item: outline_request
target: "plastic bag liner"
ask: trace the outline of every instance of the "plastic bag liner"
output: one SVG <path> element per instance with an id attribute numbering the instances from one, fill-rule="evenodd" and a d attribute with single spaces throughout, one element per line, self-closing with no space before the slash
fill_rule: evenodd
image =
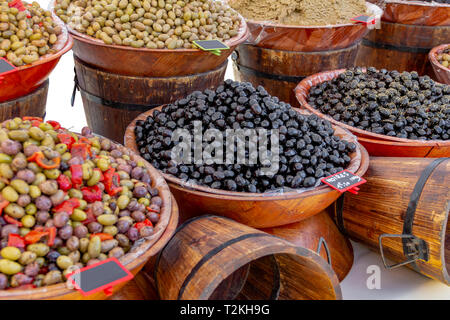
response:
<path id="1" fill-rule="evenodd" d="M 342 73 L 346 71 L 346 69 L 340 69 L 319 73 L 308 77 L 300 82 L 295 89 L 295 93 L 300 105 L 304 108 L 320 117 L 320 118 L 328 120 L 334 124 L 348 130 L 359 137 L 377 140 L 382 142 L 385 141 L 400 142 L 406 144 L 411 144 L 434 147 L 450 148 L 450 140 L 446 141 L 440 140 L 415 140 L 393 137 L 374 133 L 356 128 L 335 120 L 331 117 L 322 113 L 308 104 L 309 91 L 314 86 L 320 83 L 334 79 Z M 365 72 L 365 68 L 360 68 Z"/>
<path id="2" fill-rule="evenodd" d="M 270 49 L 311 52 L 318 51 L 328 51 L 346 48 L 361 40 L 366 35 L 369 30 L 364 23 L 352 23 L 336 25 L 320 26 L 302 26 L 277 24 L 269 21 L 257 21 L 247 20 L 247 24 L 250 32 L 250 35 L 246 43 Z M 381 8 L 374 4 L 366 2 L 369 11 L 376 19 L 376 26 L 379 22 L 383 12 Z"/>
<path id="3" fill-rule="evenodd" d="M 414 1 L 400 1 L 387 1 L 382 21 L 412 25 L 433 26 L 450 26 L 450 4 L 446 4 L 434 2 Z"/>

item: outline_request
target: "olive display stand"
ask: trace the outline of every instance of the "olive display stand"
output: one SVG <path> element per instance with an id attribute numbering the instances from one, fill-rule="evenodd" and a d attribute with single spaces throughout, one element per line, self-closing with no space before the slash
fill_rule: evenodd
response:
<path id="1" fill-rule="evenodd" d="M 433 140 L 427 141 L 415 140 L 393 137 L 374 133 L 353 127 L 341 122 L 337 121 L 331 117 L 322 113 L 307 103 L 310 89 L 319 83 L 331 80 L 335 78 L 345 71 L 345 69 L 336 70 L 319 73 L 311 76 L 301 81 L 295 89 L 295 93 L 301 107 L 315 114 L 320 117 L 330 121 L 334 124 L 350 131 L 358 137 L 358 142 L 362 144 L 367 150 L 371 156 L 410 157 L 450 157 L 450 140 Z"/>
<path id="2" fill-rule="evenodd" d="M 227 64 L 223 64 L 216 69 L 204 73 L 170 77 L 143 77 L 122 75 L 105 72 L 87 65 L 75 57 L 75 68 L 77 85 L 81 93 L 87 121 L 90 128 L 96 133 L 122 143 L 126 127 L 138 115 L 154 107 L 173 102 L 196 90 L 203 90 L 219 86 L 224 80 Z"/>
<path id="3" fill-rule="evenodd" d="M 178 206 L 176 201 L 171 194 L 168 185 L 158 171 L 147 163 L 139 156 L 132 154 L 131 159 L 135 161 L 140 161 L 144 162 L 152 180 L 152 187 L 159 189 L 159 195 L 163 201 L 160 213 L 160 219 L 154 229 L 154 233 L 144 241 L 129 251 L 120 261 L 132 274 L 136 275 L 145 265 L 151 257 L 157 255 L 160 250 L 164 247 L 176 231 L 179 219 Z M 85 297 L 79 292 L 70 288 L 64 283 L 60 283 L 54 285 L 41 287 L 32 289 L 20 289 L 0 290 L 0 300 L 78 300 L 82 299 L 87 300 L 103 300 L 109 297 L 103 292 L 98 292 Z M 117 293 L 125 286 L 127 282 L 123 282 L 113 287 L 113 293 Z"/>
<path id="4" fill-rule="evenodd" d="M 450 85 L 450 68 L 446 67 L 443 66 L 437 59 L 437 55 L 443 52 L 445 49 L 450 48 L 450 43 L 447 43 L 434 48 L 430 51 L 429 55 L 429 59 L 431 63 L 436 78 L 439 82 Z"/>
<path id="5" fill-rule="evenodd" d="M 44 118 L 46 111 L 46 106 L 49 83 L 49 80 L 46 80 L 34 91 L 24 96 L 14 99 L 2 102 L 0 102 L 0 122 L 17 117 L 32 116 Z"/>
<path id="6" fill-rule="evenodd" d="M 211 216 L 192 218 L 179 227 L 175 235 L 161 252 L 155 266 L 155 279 L 158 292 L 162 300 L 199 300 L 227 298 L 267 300 L 288 299 L 292 300 L 313 299 L 343 299 L 337 276 L 326 262 L 312 251 L 294 245 L 284 240 L 223 217 Z M 233 275 L 237 272 L 238 276 Z"/>
<path id="7" fill-rule="evenodd" d="M 428 58 L 428 53 L 433 47 L 450 42 L 450 26 L 432 26 L 412 25 L 381 21 L 381 29 L 371 31 L 364 39 L 359 50 L 356 65 L 366 67 L 372 66 L 378 69 L 382 69 L 404 71 L 416 71 L 421 75 L 428 75 L 434 78 L 434 73 Z"/>
<path id="8" fill-rule="evenodd" d="M 382 244 L 384 255 L 395 263 L 399 263 L 419 258 L 406 266 L 424 275 L 450 285 L 450 222 L 449 218 L 450 200 L 450 158 L 429 159 L 417 158 L 403 158 L 371 157 L 369 169 L 365 177 L 367 183 L 361 185 L 358 195 L 347 194 L 335 204 L 335 215 L 337 223 L 353 240 L 361 242 L 376 250 L 380 250 L 380 241 Z"/>
<path id="9" fill-rule="evenodd" d="M 340 192 L 324 185 L 303 192 L 291 191 L 281 193 L 265 194 L 240 192 L 233 192 L 195 185 L 191 185 L 171 175 L 163 174 L 170 187 L 173 194 L 178 202 L 183 204 L 180 208 L 183 217 L 191 217 L 206 214 L 214 214 L 228 217 L 246 225 L 257 228 L 273 227 L 301 221 L 320 212 L 329 206 L 340 196 Z M 367 152 L 347 130 L 334 126 L 335 134 L 346 140 L 357 144 L 357 150 L 350 155 L 351 161 L 347 169 L 360 176 L 365 173 L 369 165 Z M 140 115 L 130 123 L 125 134 L 125 145 L 135 152 L 139 152 L 136 143 L 134 129 L 137 120 L 144 120 L 156 110 L 160 110 L 163 107 L 158 107 Z M 310 112 L 297 110 L 305 114 Z"/>

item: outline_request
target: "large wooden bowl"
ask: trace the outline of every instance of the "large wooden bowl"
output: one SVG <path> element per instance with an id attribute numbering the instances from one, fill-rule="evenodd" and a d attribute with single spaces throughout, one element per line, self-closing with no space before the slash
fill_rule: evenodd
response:
<path id="1" fill-rule="evenodd" d="M 50 73 L 54 69 L 62 55 L 69 51 L 72 47 L 73 41 L 69 35 L 66 27 L 56 16 L 52 16 L 56 23 L 62 27 L 62 32 L 58 37 L 58 41 L 51 47 L 57 52 L 45 55 L 35 62 L 31 64 L 19 67 L 13 72 L 3 77 L 0 86 L 0 102 L 11 100 L 27 95 L 35 90 L 46 81 Z"/>
<path id="2" fill-rule="evenodd" d="M 298 190 L 281 193 L 256 193 L 234 192 L 214 189 L 202 186 L 189 184 L 173 176 L 162 173 L 164 177 L 168 182 L 172 192 L 178 202 L 182 204 L 180 211 L 182 212 L 184 218 L 204 214 L 213 214 L 225 216 L 252 227 L 259 228 L 274 227 L 300 221 L 318 213 L 326 208 L 340 196 L 340 192 L 324 185 L 302 192 Z M 337 126 L 333 126 L 337 135 L 346 140 L 357 144 L 357 150 L 350 155 L 351 163 L 347 169 L 361 176 L 366 172 L 369 164 L 368 154 L 364 148 L 356 141 L 355 137 L 346 130 Z M 125 145 L 135 152 L 139 152 L 135 140 L 134 130 L 136 121 L 144 120 L 156 110 L 161 110 L 162 106 L 144 113 L 137 117 L 127 128 L 125 135 Z M 309 112 L 296 110 L 303 113 Z"/>
<path id="3" fill-rule="evenodd" d="M 166 244 L 175 232 L 178 222 L 178 206 L 171 194 L 168 186 L 164 179 L 158 171 L 147 163 L 144 159 L 139 156 L 132 154 L 131 158 L 140 161 L 145 161 L 147 169 L 152 179 L 152 187 L 158 188 L 159 194 L 163 201 L 160 216 L 160 220 L 154 229 L 154 234 L 130 250 L 126 255 L 119 259 L 120 261 L 131 273 L 136 274 L 140 271 L 151 257 L 156 255 Z M 0 290 L 0 300 L 8 299 L 11 300 L 23 300 L 27 299 L 40 300 L 78 300 L 82 299 L 93 300 L 102 300 L 108 298 L 102 291 L 86 297 L 77 291 L 68 287 L 65 282 L 59 284 L 32 289 L 23 290 L 19 289 Z M 114 292 L 118 292 L 127 282 L 125 282 L 113 287 Z"/>
<path id="4" fill-rule="evenodd" d="M 301 107 L 306 109 L 324 119 L 328 120 L 334 124 L 350 131 L 358 137 L 358 141 L 365 147 L 373 151 L 377 150 L 376 155 L 381 156 L 423 157 L 423 154 L 427 155 L 435 153 L 443 155 L 447 157 L 450 156 L 450 140 L 446 141 L 442 140 L 435 140 L 427 141 L 406 139 L 373 133 L 368 131 L 356 128 L 336 120 L 329 116 L 322 113 L 308 104 L 309 91 L 314 86 L 320 83 L 334 79 L 346 70 L 344 69 L 324 72 L 313 75 L 301 81 L 294 90 Z M 389 148 L 384 149 L 386 145 L 390 145 Z M 375 155 L 375 153 L 368 152 L 371 155 Z"/>
<path id="5" fill-rule="evenodd" d="M 450 4 L 436 3 L 421 1 L 413 1 L 393 0 L 395 1 L 388 0 L 386 4 L 382 18 L 383 21 L 411 25 L 436 26 L 450 26 Z"/>
<path id="6" fill-rule="evenodd" d="M 108 45 L 100 40 L 78 32 L 67 26 L 68 30 L 74 39 L 73 51 L 76 57 L 90 65 L 107 72 L 126 75 L 137 76 L 160 77 L 168 77 L 179 76 L 202 73 L 219 68 L 227 59 L 231 54 L 237 45 L 244 42 L 248 36 L 248 29 L 244 19 L 241 17 L 241 25 L 237 36 L 223 42 L 230 47 L 230 49 L 221 51 L 221 55 L 217 56 L 211 53 L 196 49 L 159 49 L 133 48 L 128 46 Z M 51 3 L 51 10 L 55 9 L 53 8 L 56 0 Z"/>
<path id="7" fill-rule="evenodd" d="M 363 24 L 350 23 L 345 24 L 322 26 L 305 26 L 287 25 L 261 21 L 247 20 L 247 24 L 250 32 L 249 42 L 257 46 L 272 49 L 291 51 L 301 51 L 305 52 L 324 51 L 334 50 L 346 48 L 361 40 L 368 32 L 367 27 Z M 367 2 L 368 9 L 379 19 L 383 13 L 382 9 L 374 4 Z"/>
<path id="8" fill-rule="evenodd" d="M 439 82 L 443 83 L 448 84 L 450 85 L 450 69 L 443 66 L 437 59 L 437 55 L 441 53 L 443 51 L 448 48 L 450 48 L 450 44 L 443 44 L 441 45 L 436 47 L 431 50 L 429 54 L 429 58 L 431 62 L 432 67 L 437 78 Z M 450 13 L 449 15 L 449 20 L 450 18 Z"/>

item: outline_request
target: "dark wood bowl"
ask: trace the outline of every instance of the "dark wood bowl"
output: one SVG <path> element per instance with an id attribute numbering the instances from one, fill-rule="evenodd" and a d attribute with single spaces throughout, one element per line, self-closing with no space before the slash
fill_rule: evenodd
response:
<path id="1" fill-rule="evenodd" d="M 387 22 L 398 23 L 409 25 L 438 26 L 450 26 L 450 4 L 437 3 L 433 3 L 422 1 L 416 1 L 390 0 L 386 2 L 386 7 L 382 16 L 382 20 Z"/>
<path id="2" fill-rule="evenodd" d="M 429 54 L 429 58 L 433 69 L 437 79 L 442 83 L 444 83 L 450 85 L 450 69 L 445 67 L 442 64 L 441 65 L 437 59 L 437 55 L 441 53 L 443 51 L 448 48 L 450 48 L 450 44 L 443 44 L 441 45 L 436 47 L 431 50 Z M 449 15 L 449 20 L 450 18 L 450 13 Z"/>
<path id="3" fill-rule="evenodd" d="M 171 194 L 168 186 L 161 174 L 156 169 L 151 166 L 142 158 L 136 154 L 131 153 L 131 158 L 137 161 L 144 161 L 146 167 L 152 179 L 152 187 L 156 187 L 159 191 L 159 195 L 163 200 L 160 215 L 160 220 L 156 225 L 154 229 L 154 234 L 133 248 L 119 260 L 129 271 L 135 275 L 140 271 L 151 257 L 156 255 L 166 244 L 175 232 L 178 224 L 178 206 L 175 200 Z M 41 287 L 33 289 L 18 289 L 0 290 L 0 300 L 78 300 L 82 299 L 89 300 L 102 300 L 108 298 L 102 291 L 86 297 L 77 291 L 68 287 L 66 283 L 60 283 L 54 285 Z M 113 287 L 114 292 L 118 292 L 127 282 L 123 282 L 118 285 Z"/>
<path id="4" fill-rule="evenodd" d="M 329 116 L 322 113 L 308 104 L 308 98 L 311 87 L 320 83 L 334 79 L 342 73 L 346 71 L 346 69 L 337 70 L 324 72 L 313 75 L 301 81 L 294 90 L 301 107 L 306 109 L 320 117 L 329 121 L 336 125 L 344 128 L 350 131 L 358 137 L 358 141 L 364 146 L 366 147 L 366 141 L 368 147 L 372 150 L 374 149 L 373 143 L 378 143 L 379 152 L 383 152 L 383 156 L 394 156 L 387 150 L 389 149 L 383 150 L 384 146 L 391 142 L 393 147 L 405 149 L 396 151 L 396 154 L 403 154 L 410 157 L 420 156 L 420 151 L 415 148 L 426 149 L 425 155 L 432 151 L 440 154 L 444 154 L 446 157 L 450 156 L 450 140 L 446 141 L 442 140 L 433 140 L 429 141 L 415 140 L 393 137 L 374 133 L 356 128 L 336 120 Z M 372 147 L 369 147 L 369 143 L 371 143 Z"/>
<path id="5" fill-rule="evenodd" d="M 62 55 L 69 51 L 72 47 L 73 41 L 69 34 L 67 29 L 60 19 L 53 15 L 53 19 L 62 27 L 62 32 L 58 37 L 57 41 L 52 48 L 57 51 L 55 53 L 47 54 L 39 58 L 40 59 L 33 63 L 19 67 L 13 72 L 3 77 L 0 87 L 0 102 L 11 100 L 27 95 L 35 90 L 46 81 L 50 73 L 54 69 Z"/>
<path id="6" fill-rule="evenodd" d="M 90 65 L 107 72 L 125 75 L 136 76 L 161 77 L 168 77 L 179 76 L 202 73 L 219 68 L 227 59 L 229 55 L 233 52 L 236 46 L 244 42 L 247 38 L 249 33 L 245 20 L 241 16 L 241 25 L 237 36 L 223 42 L 231 48 L 228 50 L 223 50 L 220 56 L 197 49 L 159 49 L 133 48 L 128 46 L 108 45 L 100 40 L 78 32 L 67 26 L 68 30 L 74 39 L 73 51 L 76 57 Z M 53 12 L 55 0 L 51 4 L 51 9 Z"/>
<path id="7" fill-rule="evenodd" d="M 300 51 L 309 52 L 334 50 L 346 48 L 361 40 L 369 31 L 365 25 L 361 24 L 352 23 L 324 26 L 302 26 L 278 24 L 274 23 L 250 20 L 246 20 L 250 33 L 249 42 L 257 46 L 272 49 L 291 51 Z M 383 10 L 374 4 L 367 2 L 368 9 L 375 14 L 379 19 L 382 14 Z"/>
<path id="8" fill-rule="evenodd" d="M 257 228 L 273 227 L 301 221 L 322 211 L 337 199 L 341 193 L 325 185 L 319 186 L 311 190 L 300 192 L 296 190 L 282 193 L 256 193 L 234 192 L 214 189 L 198 185 L 191 185 L 173 176 L 161 173 L 168 182 L 172 192 L 178 202 L 182 204 L 181 211 L 184 217 L 195 216 L 202 214 L 214 214 L 228 217 L 244 224 Z M 369 164 L 369 157 L 367 151 L 359 144 L 354 136 L 346 130 L 337 126 L 333 126 L 337 135 L 346 140 L 356 143 L 358 149 L 350 155 L 351 163 L 347 169 L 361 176 L 366 172 Z M 127 128 L 125 135 L 125 145 L 135 152 L 139 152 L 135 140 L 134 130 L 136 121 L 144 120 L 156 110 L 160 110 L 163 106 L 145 112 L 137 117 Z M 296 109 L 300 112 L 310 113 Z"/>

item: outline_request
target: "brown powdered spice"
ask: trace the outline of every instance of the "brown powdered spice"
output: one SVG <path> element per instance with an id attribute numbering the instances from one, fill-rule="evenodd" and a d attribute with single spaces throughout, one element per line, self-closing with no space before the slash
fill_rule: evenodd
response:
<path id="1" fill-rule="evenodd" d="M 351 18 L 358 16 L 367 12 L 366 4 L 364 0 L 228 0 L 229 5 L 242 14 L 247 19 L 259 21 L 270 21 L 282 24 L 293 25 L 313 26 L 342 24 L 351 22 Z"/>

